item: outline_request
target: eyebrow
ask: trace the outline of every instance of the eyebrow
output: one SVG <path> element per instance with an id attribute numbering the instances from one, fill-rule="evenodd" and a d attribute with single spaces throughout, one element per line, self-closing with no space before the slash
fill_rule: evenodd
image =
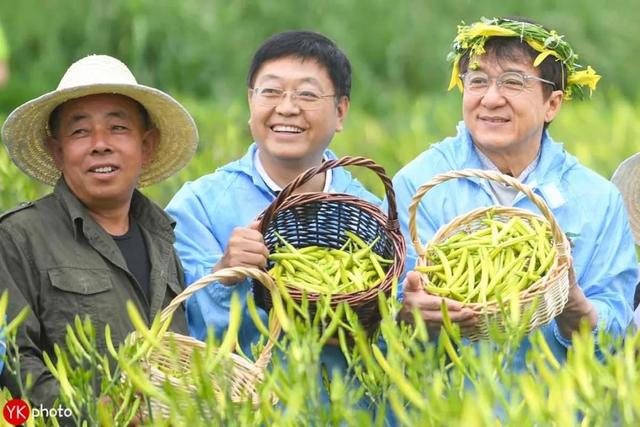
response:
<path id="1" fill-rule="evenodd" d="M 314 85 L 320 88 L 322 88 L 322 86 L 318 80 L 312 77 L 303 77 L 305 78 L 297 79 L 294 81 L 297 83 L 309 83 Z M 273 80 L 280 81 L 284 80 L 283 79 L 283 78 L 277 75 L 271 74 L 267 74 L 263 76 L 259 79 L 261 82 Z"/>
<path id="2" fill-rule="evenodd" d="M 505 69 L 501 69 L 503 70 L 497 74 L 500 75 L 507 72 L 515 72 L 523 74 L 529 74 L 529 72 L 522 69 L 512 68 L 509 68 Z M 472 71 L 480 71 L 486 74 L 489 74 L 487 70 L 482 67 L 479 67 L 475 70 L 469 70 Z"/>
<path id="3" fill-rule="evenodd" d="M 124 119 L 128 119 L 129 115 L 124 111 L 120 110 L 116 110 L 106 114 L 107 117 L 110 117 Z M 89 118 L 89 115 L 84 113 L 78 113 L 71 116 L 69 120 L 70 125 L 74 124 L 82 120 Z"/>

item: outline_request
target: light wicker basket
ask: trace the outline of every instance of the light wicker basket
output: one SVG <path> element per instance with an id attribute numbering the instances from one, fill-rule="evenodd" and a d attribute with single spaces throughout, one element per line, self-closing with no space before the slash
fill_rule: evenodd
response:
<path id="1" fill-rule="evenodd" d="M 537 299 L 535 310 L 526 327 L 527 333 L 546 324 L 561 313 L 568 300 L 569 281 L 568 276 L 571 265 L 571 251 L 570 244 L 545 202 L 526 185 L 512 177 L 493 171 L 467 169 L 467 170 L 452 171 L 438 175 L 418 189 L 409 207 L 409 232 L 418 257 L 416 266 L 427 265 L 426 251 L 419 239 L 416 223 L 417 208 L 425 194 L 434 187 L 449 180 L 463 178 L 478 178 L 494 181 L 514 187 L 524 194 L 538 207 L 543 217 L 525 209 L 501 206 L 480 207 L 457 217 L 439 229 L 427 245 L 427 247 L 444 241 L 460 231 L 472 232 L 484 226 L 481 222 L 488 212 L 493 210 L 493 218 L 505 223 L 512 217 L 516 215 L 527 221 L 534 218 L 550 228 L 552 236 L 552 243 L 557 250 L 555 259 L 547 274 L 519 294 L 519 305 L 522 312 L 527 312 Z M 468 303 L 464 305 L 479 315 L 479 322 L 473 330 L 466 332 L 467 337 L 473 340 L 489 338 L 489 324 L 496 323 L 500 329 L 504 327 L 503 311 L 496 300 L 483 303 Z M 422 272 L 423 280 L 428 279 Z"/>
<path id="2" fill-rule="evenodd" d="M 193 352 L 200 351 L 204 354 L 207 344 L 194 338 L 171 332 L 167 332 L 160 338 L 161 348 L 155 348 L 140 362 L 152 384 L 159 388 L 168 381 L 172 386 L 191 392 L 195 390 L 195 386 L 185 383 L 184 379 L 165 373 L 170 370 L 188 373 L 191 368 Z M 223 382 L 212 373 L 210 379 L 217 393 L 222 393 L 221 383 L 230 384 L 230 399 L 236 403 L 250 400 L 255 408 L 260 405 L 261 399 L 256 389 L 256 384 L 264 379 L 263 373 L 270 361 L 273 346 L 280 333 L 280 326 L 275 315 L 269 326 L 270 337 L 256 360 L 252 361 L 235 353 L 230 355 L 232 368 L 224 371 Z M 236 267 L 221 270 L 203 277 L 186 288 L 161 312 L 161 322 L 166 321 L 173 313 L 189 296 L 205 287 L 212 282 L 222 279 L 239 279 L 250 277 L 258 281 L 272 291 L 277 292 L 269 275 L 257 269 Z M 150 405 L 155 417 L 169 418 L 169 409 L 165 403 L 150 397 Z M 141 410 L 142 416 L 148 416 L 148 405 L 142 405 Z M 272 404 L 277 403 L 277 397 L 273 393 L 270 397 Z M 131 339 L 140 339 L 134 332 Z"/>
<path id="3" fill-rule="evenodd" d="M 297 248 L 314 245 L 332 248 L 341 248 L 347 239 L 346 231 L 353 232 L 368 244 L 379 238 L 372 250 L 383 258 L 392 259 L 393 263 L 385 271 L 386 275 L 382 282 L 370 289 L 362 291 L 331 295 L 331 306 L 335 308 L 340 303 L 347 303 L 358 316 L 360 322 L 366 330 L 370 332 L 376 329 L 380 320 L 378 305 L 378 294 L 383 293 L 389 296 L 394 278 L 403 273 L 406 250 L 404 239 L 400 232 L 394 192 L 391 181 L 383 168 L 372 160 L 362 157 L 347 157 L 326 161 L 321 166 L 307 170 L 284 188 L 273 203 L 261 215 L 260 229 L 264 236 L 266 245 L 271 253 L 279 243 L 276 233 L 280 234 L 288 243 Z M 314 177 L 331 169 L 345 166 L 361 166 L 376 173 L 384 185 L 388 206 L 388 215 L 385 215 L 379 207 L 369 202 L 348 194 L 321 192 L 293 194 L 299 187 Z M 265 308 L 271 308 L 271 295 L 257 282 L 254 291 L 257 301 L 261 295 Z M 285 284 L 287 291 L 294 301 L 299 302 L 303 299 L 303 292 L 294 286 Z M 307 296 L 312 317 L 316 309 L 316 303 L 322 296 L 316 293 L 308 293 Z M 269 262 L 267 268 L 271 268 L 274 262 Z"/>

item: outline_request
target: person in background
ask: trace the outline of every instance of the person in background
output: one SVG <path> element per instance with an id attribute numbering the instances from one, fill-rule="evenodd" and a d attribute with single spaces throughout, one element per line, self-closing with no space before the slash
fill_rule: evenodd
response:
<path id="1" fill-rule="evenodd" d="M 636 245 L 640 244 L 640 200 L 637 199 L 640 194 L 640 190 L 639 186 L 640 182 L 640 153 L 636 153 L 625 160 L 620 164 L 614 173 L 611 180 L 619 189 L 625 202 L 634 239 Z M 634 303 L 634 323 L 636 328 L 640 328 L 640 282 L 635 288 Z"/>
<path id="2" fill-rule="evenodd" d="M 459 26 L 450 57 L 453 61 L 450 88 L 458 87 L 462 92 L 462 121 L 458 126 L 456 135 L 432 146 L 399 171 L 393 180 L 402 229 L 408 241 L 408 207 L 417 189 L 440 173 L 468 168 L 498 171 L 516 178 L 531 187 L 549 206 L 563 231 L 572 235 L 572 264 L 569 275 L 570 287 L 568 301 L 562 313 L 542 329 L 545 339 L 558 360 L 564 361 L 574 333 L 584 320 L 597 338 L 599 329 L 617 337 L 624 334 L 632 319 L 632 301 L 637 275 L 636 255 L 622 199 L 619 192 L 610 182 L 582 165 L 550 136 L 548 127 L 558 114 L 564 101 L 595 89 L 599 77 L 591 67 L 583 68 L 576 63 L 577 56 L 563 36 L 527 19 L 517 18 L 497 18 Z M 429 191 L 418 206 L 417 226 L 420 242 L 428 242 L 437 230 L 456 217 L 479 207 L 494 205 L 511 206 L 539 212 L 530 200 L 513 188 L 479 179 L 458 179 L 446 182 Z M 452 320 L 464 329 L 473 327 L 478 320 L 474 313 L 457 301 L 432 295 L 423 290 L 418 273 L 408 273 L 404 289 L 403 317 L 409 318 L 412 310 L 418 310 L 431 330 L 437 333 L 442 325 L 441 301 L 445 302 Z M 514 367 L 524 367 L 524 356 L 530 345 L 526 339 L 514 363 Z M 407 268 L 412 270 L 417 257 L 410 241 Z"/>
<path id="3" fill-rule="evenodd" d="M 54 357 L 54 344 L 65 346 L 66 324 L 73 324 L 75 316 L 91 318 L 97 334 L 97 351 L 107 353 L 104 337 L 105 326 L 110 325 L 113 342 L 117 345 L 134 329 L 127 316 L 126 302 L 131 300 L 147 323 L 184 289 L 184 274 L 173 245 L 175 239 L 172 219 L 137 189 L 160 181 L 181 169 L 191 158 L 197 146 L 197 129 L 189 113 L 170 96 L 154 88 L 140 85 L 125 64 L 110 56 L 92 55 L 79 60 L 69 67 L 56 89 L 24 104 L 11 113 L 2 127 L 2 139 L 14 163 L 30 177 L 54 187 L 52 193 L 34 202 L 27 202 L 0 215 L 0 291 L 8 288 L 10 318 L 27 305 L 32 312 L 18 331 L 17 340 L 23 380 L 29 372 L 34 381 L 27 397 L 33 406 L 50 407 L 58 396 L 59 385 L 44 363 L 43 352 Z M 188 332 L 183 312 L 173 317 L 171 329 L 177 332 Z"/>
<path id="4" fill-rule="evenodd" d="M 247 95 L 250 112 L 249 126 L 254 140 L 243 157 L 219 168 L 215 172 L 185 184 L 172 199 L 165 210 L 176 220 L 176 248 L 184 266 L 186 283 L 192 283 L 207 274 L 224 268 L 240 266 L 264 268 L 269 254 L 255 218 L 274 201 L 279 191 L 306 170 L 336 156 L 328 148 L 336 132 L 341 132 L 350 105 L 351 67 L 349 60 L 333 41 L 319 33 L 307 31 L 291 31 L 277 34 L 264 41 L 254 54 L 247 76 Z M 251 344 L 256 343 L 261 335 L 246 311 L 246 298 L 252 291 L 251 280 L 215 282 L 187 299 L 187 318 L 191 335 L 201 340 L 206 337 L 208 328 L 212 328 L 219 339 L 227 329 L 231 295 L 237 292 L 245 309 L 238 339 L 244 353 L 251 354 Z M 300 192 L 333 192 L 346 193 L 377 204 L 381 201 L 371 194 L 343 168 L 337 168 L 315 177 L 299 188 Z M 330 372 L 335 368 L 345 370 L 346 362 L 338 346 L 326 345 L 320 358 Z M 266 325 L 267 313 L 259 308 L 259 314 Z"/>

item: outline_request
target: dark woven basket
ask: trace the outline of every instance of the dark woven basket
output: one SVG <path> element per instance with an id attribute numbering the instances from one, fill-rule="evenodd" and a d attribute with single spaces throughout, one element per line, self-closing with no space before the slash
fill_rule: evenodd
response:
<path id="1" fill-rule="evenodd" d="M 342 302 L 347 302 L 353 311 L 357 313 L 364 328 L 372 332 L 380 322 L 377 298 L 380 292 L 389 295 L 394 277 L 399 277 L 403 270 L 406 250 L 404 240 L 399 229 L 395 197 L 391 181 L 382 167 L 371 160 L 363 157 L 345 157 L 324 162 L 321 166 L 309 169 L 286 186 L 271 205 L 261 215 L 260 229 L 263 234 L 266 246 L 272 253 L 279 242 L 276 232 L 292 245 L 297 248 L 313 245 L 335 248 L 341 248 L 348 238 L 345 232 L 348 230 L 356 234 L 369 244 L 379 236 L 381 237 L 371 250 L 383 257 L 394 261 L 386 270 L 386 276 L 380 284 L 368 290 L 353 293 L 333 294 L 331 301 L 333 308 Z M 376 173 L 383 182 L 388 203 L 388 217 L 376 205 L 347 194 L 318 192 L 293 194 L 295 190 L 315 176 L 331 169 L 350 165 L 366 167 Z M 271 296 L 261 283 L 254 281 L 254 290 L 256 301 L 262 301 L 265 309 L 271 308 Z M 288 285 L 286 290 L 297 303 L 303 298 L 303 291 Z M 316 293 L 307 293 L 311 315 L 315 315 L 316 303 L 320 296 Z M 269 262 L 267 269 L 273 267 L 273 262 Z"/>

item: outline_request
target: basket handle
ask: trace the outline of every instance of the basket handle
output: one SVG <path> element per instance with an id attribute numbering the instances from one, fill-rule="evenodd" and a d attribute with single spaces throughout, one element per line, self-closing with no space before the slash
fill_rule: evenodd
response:
<path id="1" fill-rule="evenodd" d="M 223 279 L 242 279 L 250 277 L 259 281 L 271 292 L 278 292 L 277 287 L 270 276 L 265 272 L 254 268 L 240 267 L 234 267 L 230 268 L 222 269 L 214 273 L 204 276 L 187 287 L 168 304 L 161 312 L 161 322 L 166 321 L 181 304 L 194 293 L 208 286 L 211 282 Z M 265 367 L 270 359 L 271 354 L 271 350 L 280 333 L 281 328 L 276 316 L 271 323 L 269 328 L 270 336 L 256 362 L 258 366 Z"/>
<path id="2" fill-rule="evenodd" d="M 397 211 L 395 193 L 393 189 L 391 180 L 387 175 L 385 170 L 382 166 L 367 158 L 358 156 L 345 156 L 338 159 L 330 160 L 323 162 L 320 166 L 314 167 L 309 169 L 292 181 L 280 192 L 275 200 L 264 212 L 260 221 L 260 230 L 264 231 L 274 215 L 289 196 L 298 188 L 317 175 L 334 168 L 348 166 L 359 166 L 367 168 L 376 173 L 381 180 L 385 188 L 385 193 L 388 203 L 387 228 L 391 230 L 395 230 L 399 229 L 399 223 L 397 217 Z"/>
<path id="3" fill-rule="evenodd" d="M 463 169 L 465 170 L 452 171 L 440 174 L 436 176 L 430 181 L 419 187 L 409 206 L 409 231 L 414 247 L 419 255 L 424 253 L 424 249 L 419 239 L 416 223 L 416 214 L 418 205 L 426 193 L 431 189 L 437 185 L 452 179 L 476 177 L 494 181 L 514 187 L 525 194 L 540 210 L 543 215 L 548 221 L 550 225 L 552 234 L 556 242 L 563 242 L 565 237 L 556 220 L 552 213 L 547 206 L 544 200 L 533 192 L 530 187 L 514 178 L 496 171 L 492 171 L 473 169 Z M 565 258 L 564 245 L 558 245 L 558 255 Z"/>

